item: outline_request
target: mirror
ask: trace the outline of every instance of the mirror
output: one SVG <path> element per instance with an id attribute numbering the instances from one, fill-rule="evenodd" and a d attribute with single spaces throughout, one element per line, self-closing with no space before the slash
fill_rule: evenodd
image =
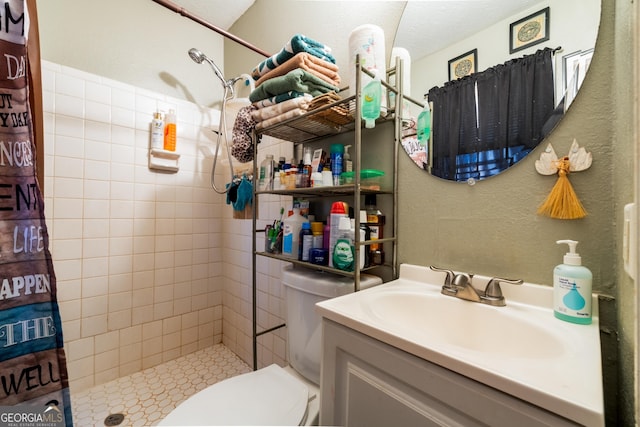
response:
<path id="1" fill-rule="evenodd" d="M 404 92 L 412 99 L 403 101 L 403 147 L 417 166 L 435 176 L 439 176 L 438 168 L 434 166 L 433 153 L 439 150 L 437 134 L 421 145 L 418 141 L 414 126 L 422 108 L 417 103 L 424 103 L 425 96 L 433 87 L 441 87 L 472 72 L 479 73 L 517 58 L 522 58 L 544 48 L 559 49 L 552 54 L 554 103 L 555 109 L 549 114 L 549 119 L 539 131 L 540 137 L 535 143 L 540 143 L 562 117 L 573 100 L 586 73 L 594 48 L 600 22 L 601 0 L 481 0 L 451 1 L 410 1 L 406 5 L 395 38 L 393 55 L 405 59 L 404 80 Z M 483 159 L 462 173 L 447 174 L 441 178 L 458 181 L 477 180 L 496 175 L 525 157 L 534 147 L 530 147 L 516 156 L 504 154 L 507 159 L 495 163 L 486 155 L 487 151 L 473 153 L 476 159 Z M 438 22 L 446 22 L 446 28 L 439 27 Z M 459 165 L 463 160 L 461 156 L 455 155 Z M 483 112 L 478 110 L 476 101 L 476 113 L 479 118 Z M 477 142 L 464 141 L 466 147 Z"/>

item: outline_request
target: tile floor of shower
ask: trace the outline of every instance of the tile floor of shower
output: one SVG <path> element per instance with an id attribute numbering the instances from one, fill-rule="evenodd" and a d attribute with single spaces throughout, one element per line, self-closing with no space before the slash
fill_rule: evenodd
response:
<path id="1" fill-rule="evenodd" d="M 74 425 L 79 427 L 115 425 L 105 422 L 110 415 L 121 414 L 125 417 L 120 426 L 147 426 L 156 425 L 178 405 L 192 395 L 210 385 L 231 377 L 252 371 L 248 365 L 221 343 L 170 361 L 109 382 L 78 393 L 71 393 L 71 399 Z"/>

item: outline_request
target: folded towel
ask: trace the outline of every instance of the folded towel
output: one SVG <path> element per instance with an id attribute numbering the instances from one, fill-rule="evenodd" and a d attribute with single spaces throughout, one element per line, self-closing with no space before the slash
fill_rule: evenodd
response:
<path id="1" fill-rule="evenodd" d="M 307 109 L 295 108 L 284 113 L 268 119 L 263 121 L 258 122 L 256 125 L 256 129 L 258 130 L 266 128 L 270 126 L 301 115 L 306 113 Z"/>
<path id="2" fill-rule="evenodd" d="M 326 82 L 310 73 L 299 68 L 297 68 L 282 76 L 275 77 L 264 82 L 258 87 L 250 93 L 249 98 L 253 103 L 267 98 L 292 91 L 296 91 L 309 94 L 316 96 L 333 91 L 338 92 L 339 88 Z"/>
<path id="3" fill-rule="evenodd" d="M 257 108 L 264 108 L 270 106 L 272 106 L 285 101 L 308 95 L 302 92 L 294 91 L 289 91 L 284 93 L 283 93 L 258 101 L 257 101 L 252 104 Z"/>
<path id="4" fill-rule="evenodd" d="M 257 122 L 263 121 L 276 116 L 287 112 L 288 111 L 296 108 L 307 109 L 312 96 L 308 94 L 306 94 L 300 97 L 293 98 L 277 104 L 256 109 L 251 111 L 251 117 Z"/>
<path id="5" fill-rule="evenodd" d="M 321 43 L 297 33 L 282 49 L 281 51 L 257 65 L 251 73 L 255 81 L 263 75 L 290 59 L 296 54 L 301 52 L 305 52 L 322 59 L 335 64 L 335 59 L 331 53 L 331 48 Z"/>
<path id="6" fill-rule="evenodd" d="M 338 101 L 342 99 L 337 93 L 333 92 L 328 93 L 314 97 L 309 104 L 308 110 L 316 109 L 321 107 Z"/>
<path id="7" fill-rule="evenodd" d="M 338 71 L 338 66 L 323 59 L 318 58 L 306 52 L 302 52 L 297 54 L 289 60 L 264 74 L 255 83 L 256 87 L 265 81 L 274 77 L 281 76 L 286 74 L 293 69 L 300 68 L 313 74 L 331 84 L 335 86 L 340 86 L 341 80 Z"/>

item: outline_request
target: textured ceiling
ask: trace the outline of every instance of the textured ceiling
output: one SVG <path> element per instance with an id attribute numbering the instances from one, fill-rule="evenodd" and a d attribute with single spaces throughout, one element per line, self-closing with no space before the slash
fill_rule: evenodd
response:
<path id="1" fill-rule="evenodd" d="M 255 0 L 175 0 L 173 2 L 191 13 L 216 26 L 227 31 L 239 17 L 253 4 Z"/>
<path id="2" fill-rule="evenodd" d="M 406 1 L 392 0 L 377 0 L 377 6 L 381 2 L 393 2 L 395 7 L 400 3 L 407 3 L 399 26 L 400 30 L 395 37 L 394 45 L 401 46 L 409 51 L 413 59 L 417 59 L 446 47 L 475 33 L 479 30 L 542 2 L 539 0 L 410 0 Z M 173 0 L 174 3 L 210 23 L 227 30 L 257 1 L 269 0 Z M 350 30 L 361 24 L 361 17 L 357 14 L 345 15 L 336 10 L 333 15 L 340 18 L 324 21 L 327 34 L 320 39 L 330 46 L 338 46 Z M 289 0 L 297 6 L 303 3 L 309 17 L 326 15 L 328 0 Z M 300 24 L 294 20 L 280 19 L 278 23 L 278 31 L 290 34 L 298 33 Z M 396 29 L 396 23 L 379 21 L 372 23 L 388 29 Z M 273 9 L 273 15 L 287 12 Z M 358 0 L 344 0 L 340 3 L 356 2 Z M 393 32 L 384 32 L 390 37 L 394 37 Z M 340 37 L 340 40 L 332 41 L 332 37 Z"/>

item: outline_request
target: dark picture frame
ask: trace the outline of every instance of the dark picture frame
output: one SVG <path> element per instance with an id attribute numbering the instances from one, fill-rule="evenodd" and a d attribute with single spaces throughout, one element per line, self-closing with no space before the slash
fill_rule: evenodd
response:
<path id="1" fill-rule="evenodd" d="M 546 41 L 550 39 L 550 8 L 548 7 L 536 12 L 510 24 L 509 34 L 510 46 L 509 44 L 511 54 Z"/>
<path id="2" fill-rule="evenodd" d="M 478 68 L 477 65 L 477 58 L 478 56 L 477 49 L 474 49 L 448 61 L 448 75 L 449 81 L 461 78 L 467 76 L 476 72 Z"/>

